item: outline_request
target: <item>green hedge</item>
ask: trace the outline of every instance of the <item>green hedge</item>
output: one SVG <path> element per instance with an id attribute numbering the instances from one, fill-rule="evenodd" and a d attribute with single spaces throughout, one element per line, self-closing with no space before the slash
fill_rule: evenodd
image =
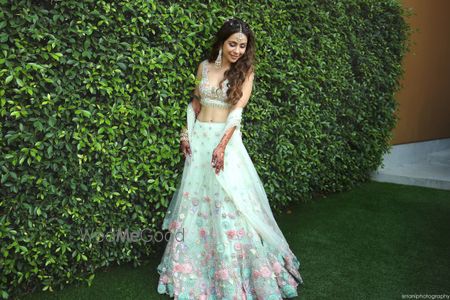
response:
<path id="1" fill-rule="evenodd" d="M 254 93 L 244 113 L 243 138 L 267 191 L 275 212 L 292 202 L 310 199 L 314 193 L 330 193 L 344 190 L 368 179 L 370 172 L 376 169 L 388 147 L 395 120 L 396 103 L 393 94 L 398 88 L 402 72 L 401 59 L 407 49 L 408 28 L 403 18 L 405 13 L 395 0 L 287 1 L 217 1 L 206 4 L 196 1 L 175 2 L 146 0 L 126 1 L 1 1 L 0 21 L 0 148 L 1 195 L 0 204 L 0 288 L 2 297 L 15 296 L 38 289 L 55 290 L 73 282 L 91 282 L 96 269 L 115 263 L 132 262 L 137 264 L 156 247 L 151 243 L 116 243 L 81 240 L 80 230 L 104 232 L 120 228 L 157 230 L 182 172 L 183 160 L 178 148 L 178 132 L 185 123 L 185 109 L 195 83 L 194 73 L 199 62 L 207 56 L 213 35 L 225 19 L 236 16 L 248 21 L 257 38 L 257 66 Z"/>

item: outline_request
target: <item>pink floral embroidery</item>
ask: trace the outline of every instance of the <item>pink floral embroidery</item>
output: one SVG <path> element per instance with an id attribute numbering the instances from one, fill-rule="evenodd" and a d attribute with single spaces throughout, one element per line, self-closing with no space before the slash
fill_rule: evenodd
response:
<path id="1" fill-rule="evenodd" d="M 188 198 L 189 196 L 189 192 L 184 192 L 183 195 L 183 197 Z"/>
<path id="2" fill-rule="evenodd" d="M 206 230 L 203 228 L 201 228 L 200 231 L 200 236 L 203 238 L 207 237 L 206 236 Z"/>
<path id="3" fill-rule="evenodd" d="M 184 266 L 181 264 L 175 264 L 174 267 L 174 272 L 184 272 Z"/>
<path id="4" fill-rule="evenodd" d="M 276 274 L 279 274 L 281 272 L 282 268 L 280 263 L 279 262 L 275 262 L 273 265 L 273 269 Z"/>
<path id="5" fill-rule="evenodd" d="M 167 275 L 163 275 L 161 279 L 161 281 L 165 284 L 167 284 L 169 281 L 169 279 Z"/>
<path id="6" fill-rule="evenodd" d="M 227 280 L 228 278 L 228 270 L 226 269 L 221 269 L 216 272 L 216 278 L 218 278 L 222 280 Z"/>
<path id="7" fill-rule="evenodd" d="M 236 251 L 240 251 L 242 248 L 241 243 L 235 243 L 234 248 Z"/>
<path id="8" fill-rule="evenodd" d="M 170 230 L 174 230 L 178 228 L 179 228 L 180 224 L 180 223 L 176 221 L 172 221 L 169 226 L 169 227 Z"/>
<path id="9" fill-rule="evenodd" d="M 245 234 L 243 228 L 242 228 L 238 230 L 237 234 L 239 238 L 242 238 L 244 235 Z"/>
<path id="10" fill-rule="evenodd" d="M 238 255 L 239 258 L 242 259 L 246 258 L 247 256 L 245 251 L 241 251 Z"/>
<path id="11" fill-rule="evenodd" d="M 184 265 L 184 272 L 187 273 L 191 273 L 193 269 L 191 264 L 187 263 L 185 264 Z"/>
<path id="12" fill-rule="evenodd" d="M 233 239 L 236 234 L 236 231 L 234 230 L 228 230 L 226 233 L 229 239 Z"/>
<path id="13" fill-rule="evenodd" d="M 205 200 L 208 202 L 210 202 L 211 198 L 209 196 L 205 196 L 204 199 Z"/>
<path id="14" fill-rule="evenodd" d="M 241 293 L 240 299 L 247 299 L 245 291 L 244 291 L 242 288 Z M 237 296 L 236 299 L 238 299 Z"/>
<path id="15" fill-rule="evenodd" d="M 174 267 L 174 272 L 187 273 L 191 273 L 193 268 L 192 268 L 191 264 L 187 263 L 185 264 L 175 264 Z"/>
<path id="16" fill-rule="evenodd" d="M 289 278 L 288 281 L 290 285 L 296 287 L 298 285 L 296 281 L 292 278 Z"/>
<path id="17" fill-rule="evenodd" d="M 260 274 L 264 277 L 270 277 L 272 272 L 270 270 L 267 266 L 263 266 L 261 269 Z"/>

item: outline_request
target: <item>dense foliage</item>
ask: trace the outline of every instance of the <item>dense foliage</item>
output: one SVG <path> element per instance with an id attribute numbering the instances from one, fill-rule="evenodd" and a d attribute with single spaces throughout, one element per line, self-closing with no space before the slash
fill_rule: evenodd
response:
<path id="1" fill-rule="evenodd" d="M 408 30 L 400 4 L 395 0 L 287 1 L 201 1 L 160 2 L 152 0 L 118 1 L 87 0 L 81 1 L 0 1 L 0 164 L 1 184 L 0 213 L 0 290 L 3 298 L 39 289 L 50 290 L 58 289 L 71 282 L 92 281 L 94 270 L 112 263 L 133 262 L 137 264 L 154 249 L 154 244 L 141 241 L 117 243 L 82 239 L 84 230 L 106 233 L 119 228 L 133 230 L 158 229 L 182 171 L 182 157 L 178 148 L 178 132 L 185 123 L 185 110 L 195 83 L 195 73 L 198 63 L 206 57 L 214 34 L 224 20 L 235 15 L 250 23 L 257 38 L 257 68 L 253 95 L 244 112 L 243 138 L 263 182 L 274 210 L 278 211 L 290 202 L 309 199 L 313 194 L 341 191 L 368 179 L 370 172 L 376 169 L 388 147 L 395 120 L 396 101 L 393 97 L 402 73 L 401 60 L 406 50 Z"/>

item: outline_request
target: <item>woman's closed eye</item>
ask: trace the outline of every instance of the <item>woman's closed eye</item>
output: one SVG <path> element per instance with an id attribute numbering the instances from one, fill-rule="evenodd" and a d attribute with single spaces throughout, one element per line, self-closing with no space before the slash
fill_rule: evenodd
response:
<path id="1" fill-rule="evenodd" d="M 238 46 L 234 43 L 231 43 L 229 44 L 231 48 L 232 47 Z M 241 44 L 241 48 L 245 49 L 244 48 L 247 46 L 245 44 Z"/>

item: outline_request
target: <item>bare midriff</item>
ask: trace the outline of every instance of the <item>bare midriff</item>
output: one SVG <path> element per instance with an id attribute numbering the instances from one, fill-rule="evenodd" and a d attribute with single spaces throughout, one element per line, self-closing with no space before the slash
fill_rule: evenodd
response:
<path id="1" fill-rule="evenodd" d="M 197 117 L 197 120 L 204 122 L 225 123 L 227 119 L 230 109 L 228 108 L 223 108 L 211 107 L 202 105 L 200 112 Z"/>

